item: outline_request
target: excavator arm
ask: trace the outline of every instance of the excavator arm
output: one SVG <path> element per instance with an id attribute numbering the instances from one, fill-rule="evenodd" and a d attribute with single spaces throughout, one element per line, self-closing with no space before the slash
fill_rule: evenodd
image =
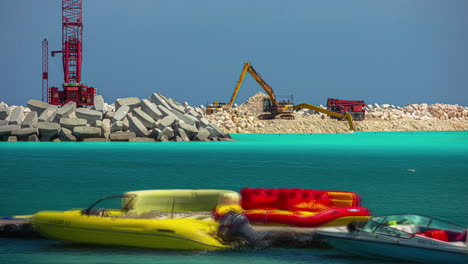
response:
<path id="1" fill-rule="evenodd" d="M 304 108 L 312 110 L 326 114 L 332 116 L 342 119 L 347 119 L 350 129 L 350 130 L 355 131 L 355 128 L 353 120 L 351 114 L 348 112 L 347 111 L 344 115 L 339 113 L 338 113 L 309 104 L 305 103 L 303 103 L 301 104 L 295 105 L 294 108 L 295 110 Z"/>
<path id="2" fill-rule="evenodd" d="M 230 102 L 228 104 L 231 108 L 233 104 L 241 87 L 247 73 L 247 72 L 252 76 L 268 95 L 272 103 L 275 107 L 280 107 L 280 105 L 277 100 L 273 90 L 260 76 L 251 65 L 251 63 L 250 62 L 246 62 L 241 72 L 241 74 L 237 83 L 235 89 L 231 98 Z"/>

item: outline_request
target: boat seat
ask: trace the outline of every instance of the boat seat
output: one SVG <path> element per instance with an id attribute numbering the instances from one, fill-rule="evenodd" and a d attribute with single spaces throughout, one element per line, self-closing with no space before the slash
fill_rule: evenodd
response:
<path id="1" fill-rule="evenodd" d="M 415 235 L 425 236 L 426 237 L 431 238 L 442 241 L 447 242 L 449 242 L 449 238 L 447 232 L 444 230 L 437 229 L 433 230 L 429 230 L 421 233 L 415 233 Z"/>

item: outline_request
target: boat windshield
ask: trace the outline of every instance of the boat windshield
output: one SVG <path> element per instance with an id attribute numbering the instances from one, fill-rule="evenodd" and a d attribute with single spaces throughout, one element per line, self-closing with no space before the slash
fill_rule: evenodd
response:
<path id="1" fill-rule="evenodd" d="M 379 216 L 371 218 L 361 229 L 362 231 L 387 235 L 406 238 L 411 237 L 415 233 L 433 229 L 451 230 L 461 232 L 465 231 L 467 227 L 442 220 L 420 215 L 412 214 L 402 214 L 396 215 Z"/>
<path id="2" fill-rule="evenodd" d="M 128 211 L 129 206 L 136 196 L 137 195 L 131 194 L 124 194 L 122 195 L 117 195 L 105 197 L 95 202 L 90 206 L 82 211 L 83 214 L 94 215 L 98 215 L 105 216 L 107 210 L 119 210 Z M 98 207 L 100 209 L 94 209 Z"/>

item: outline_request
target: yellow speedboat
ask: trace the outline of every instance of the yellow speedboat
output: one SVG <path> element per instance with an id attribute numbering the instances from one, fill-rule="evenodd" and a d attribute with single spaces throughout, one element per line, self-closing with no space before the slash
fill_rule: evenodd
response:
<path id="1" fill-rule="evenodd" d="M 108 245 L 130 246 L 159 249 L 186 250 L 211 250 L 228 248 L 217 235 L 219 224 L 212 219 L 210 214 L 224 195 L 239 195 L 235 192 L 223 190 L 148 190 L 129 192 L 122 195 L 107 197 L 97 201 L 88 208 L 81 210 L 59 211 L 43 211 L 36 214 L 32 217 L 33 228 L 46 238 L 81 243 Z M 105 207 L 118 209 L 101 209 L 102 204 L 115 200 L 119 201 L 119 206 Z"/>

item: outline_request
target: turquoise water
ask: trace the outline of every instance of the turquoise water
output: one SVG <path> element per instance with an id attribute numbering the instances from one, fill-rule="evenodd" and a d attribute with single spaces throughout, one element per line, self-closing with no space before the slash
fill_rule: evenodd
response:
<path id="1" fill-rule="evenodd" d="M 468 212 L 466 204 L 468 197 L 468 132 L 364 132 L 351 134 L 242 134 L 233 136 L 237 142 L 125 143 L 0 143 L 1 192 L 0 215 L 31 214 L 41 210 L 64 210 L 75 207 L 84 207 L 101 197 L 133 190 L 150 189 L 194 188 L 239 190 L 243 187 L 281 187 L 355 191 L 360 193 L 364 204 L 376 215 L 408 212 L 424 214 L 468 225 Z M 152 263 L 156 262 L 167 263 L 243 263 L 250 260 L 259 263 L 374 263 L 374 261 L 346 256 L 332 250 L 316 249 L 274 249 L 259 251 L 202 252 L 167 252 L 129 248 L 79 246 L 44 240 L 0 239 L 0 263 Z"/>

